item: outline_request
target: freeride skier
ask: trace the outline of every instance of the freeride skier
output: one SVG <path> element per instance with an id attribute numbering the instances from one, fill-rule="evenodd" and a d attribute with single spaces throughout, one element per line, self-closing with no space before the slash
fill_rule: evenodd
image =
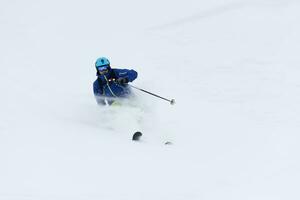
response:
<path id="1" fill-rule="evenodd" d="M 131 95 L 131 89 L 127 83 L 135 80 L 138 74 L 135 70 L 110 68 L 110 62 L 106 57 L 101 57 L 96 60 L 95 66 L 97 71 L 96 76 L 97 74 L 97 78 L 93 84 L 93 89 L 96 100 L 99 105 L 110 105 L 115 103 L 117 98 L 129 98 Z"/>

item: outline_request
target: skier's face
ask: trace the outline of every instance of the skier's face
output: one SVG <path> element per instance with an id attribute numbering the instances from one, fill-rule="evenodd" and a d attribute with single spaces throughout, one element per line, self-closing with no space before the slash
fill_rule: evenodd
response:
<path id="1" fill-rule="evenodd" d="M 108 65 L 104 66 L 102 66 L 97 68 L 99 73 L 99 74 L 103 75 L 107 73 L 108 73 L 109 69 L 108 71 Z"/>

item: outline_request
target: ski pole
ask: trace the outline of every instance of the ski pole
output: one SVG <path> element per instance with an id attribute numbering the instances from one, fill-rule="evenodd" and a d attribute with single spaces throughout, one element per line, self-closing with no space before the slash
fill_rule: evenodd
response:
<path id="1" fill-rule="evenodd" d="M 170 102 L 171 105 L 174 105 L 175 103 L 175 99 L 169 99 L 162 97 L 158 95 L 145 90 L 129 84 L 128 85 L 133 88 L 141 91 L 151 95 L 157 97 L 166 101 Z"/>

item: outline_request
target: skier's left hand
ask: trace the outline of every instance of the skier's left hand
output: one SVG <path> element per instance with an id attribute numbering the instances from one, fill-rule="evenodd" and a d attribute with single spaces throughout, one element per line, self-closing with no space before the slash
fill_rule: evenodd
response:
<path id="1" fill-rule="evenodd" d="M 122 78 L 119 78 L 115 81 L 119 84 L 124 85 L 128 83 L 128 79 L 126 78 L 120 77 Z"/>

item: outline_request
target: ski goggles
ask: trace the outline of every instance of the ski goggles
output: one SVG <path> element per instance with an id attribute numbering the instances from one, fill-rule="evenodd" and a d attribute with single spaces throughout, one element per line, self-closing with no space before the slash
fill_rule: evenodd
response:
<path id="1" fill-rule="evenodd" d="M 97 67 L 97 71 L 98 70 L 100 74 L 107 73 L 108 71 L 108 65 L 104 65 L 106 66 L 101 66 Z"/>

